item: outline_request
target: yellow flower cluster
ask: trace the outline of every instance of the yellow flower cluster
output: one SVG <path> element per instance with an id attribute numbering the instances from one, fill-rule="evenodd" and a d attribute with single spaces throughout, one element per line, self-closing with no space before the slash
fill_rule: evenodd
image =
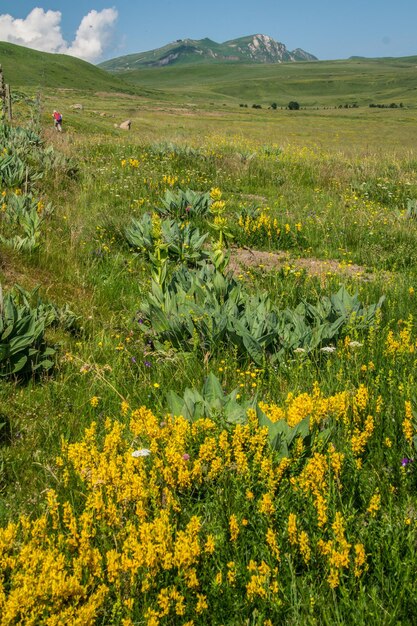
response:
<path id="1" fill-rule="evenodd" d="M 276 595 L 279 590 L 278 584 L 275 578 L 277 574 L 277 569 L 272 570 L 263 560 L 259 565 L 256 561 L 251 560 L 247 567 L 248 572 L 251 574 L 250 579 L 246 586 L 247 596 L 250 601 L 256 599 L 257 597 L 266 598 L 269 594 Z"/>
<path id="2" fill-rule="evenodd" d="M 385 348 L 384 353 L 388 356 L 393 357 L 396 355 L 400 355 L 415 354 L 417 347 L 417 342 L 413 335 L 413 319 L 411 315 L 408 320 L 404 324 L 397 337 L 394 334 L 392 330 L 389 331 L 385 342 Z"/>
<path id="3" fill-rule="evenodd" d="M 291 225 L 287 223 L 281 226 L 279 224 L 277 218 L 273 218 L 263 209 L 257 217 L 239 215 L 238 225 L 247 236 L 259 235 L 262 239 L 266 237 L 269 241 L 273 238 L 279 238 L 283 235 L 290 235 L 292 232 Z M 302 223 L 297 223 L 295 227 L 295 234 L 302 230 Z"/>
<path id="4" fill-rule="evenodd" d="M 370 397 L 369 390 L 364 385 L 360 385 L 355 393 L 344 391 L 325 398 L 316 382 L 311 394 L 303 393 L 297 396 L 289 392 L 284 407 L 266 403 L 260 402 L 259 407 L 273 423 L 283 420 L 291 427 L 296 427 L 304 418 L 309 418 L 310 429 L 320 426 L 331 418 L 344 425 L 350 438 L 352 453 L 358 458 L 364 453 L 367 444 L 375 429 L 375 420 L 373 416 L 367 413 L 370 403 Z M 331 454 L 331 462 L 336 478 L 340 472 L 343 455 L 336 453 L 333 447 Z M 300 456 L 303 451 L 302 440 L 297 440 L 294 456 Z M 379 396 L 374 407 L 375 413 L 380 413 L 382 400 Z M 410 433 L 410 422 L 407 417 L 403 424 L 403 429 Z"/>
<path id="5" fill-rule="evenodd" d="M 295 396 L 291 393 L 288 394 L 284 408 L 271 404 L 260 402 L 259 405 L 262 410 L 273 423 L 278 422 L 280 420 L 285 420 L 291 428 L 300 423 L 304 418 L 310 417 L 310 426 L 321 424 L 324 419 L 328 419 L 331 416 L 337 420 L 345 418 L 349 405 L 349 393 L 345 391 L 325 398 L 316 382 L 312 394 L 305 393 Z"/>
<path id="6" fill-rule="evenodd" d="M 371 517 L 375 517 L 380 508 L 381 498 L 381 497 L 378 491 L 372 496 L 367 511 L 370 513 Z"/>
<path id="7" fill-rule="evenodd" d="M 220 201 L 222 197 L 222 193 L 220 189 L 218 188 L 212 188 L 210 191 L 210 197 L 213 202 Z"/>
<path id="8" fill-rule="evenodd" d="M 402 423 L 402 427 L 405 439 L 410 444 L 412 444 L 413 438 L 416 433 L 416 429 L 414 423 L 414 419 L 411 402 L 409 401 L 405 401 L 405 417 Z"/>
<path id="9" fill-rule="evenodd" d="M 173 187 L 178 183 L 178 176 L 168 175 L 163 175 L 162 181 L 164 185 L 168 185 L 167 186 L 172 188 Z"/>
<path id="10" fill-rule="evenodd" d="M 126 625 L 141 621 L 150 626 L 180 616 L 185 622 L 209 610 L 212 590 L 223 584 L 245 590 L 247 603 L 263 600 L 270 602 L 279 591 L 278 566 L 282 551 L 294 550 L 303 568 L 314 562 L 327 569 L 329 586 L 338 586 L 341 572 L 359 577 L 364 570 L 365 556 L 363 545 L 357 542 L 353 551 L 346 538 L 345 522 L 338 512 L 332 520 L 334 486 L 341 489 L 341 472 L 345 456 L 330 443 L 325 450 L 313 451 L 304 463 L 298 464 L 300 449 L 292 456 L 278 459 L 268 445 L 268 429 L 259 426 L 255 411 L 249 411 L 247 422 L 226 430 L 211 419 L 201 419 L 192 423 L 181 417 L 166 416 L 162 419 L 144 407 L 132 411 L 124 400 L 120 409 L 129 425 L 108 419 L 102 427 L 93 422 L 78 443 L 63 443 L 57 466 L 62 478 L 56 491 L 52 489 L 45 494 L 46 513 L 33 520 L 22 518 L 0 530 L 0 624 L 43 623 L 47 625 L 92 625 L 106 618 L 108 607 L 117 605 L 121 622 Z M 280 417 L 296 424 L 310 412 L 320 428 L 326 414 L 344 423 L 349 407 L 358 403 L 367 408 L 362 392 L 358 401 L 355 395 L 324 398 L 317 385 L 310 396 L 289 397 Z M 215 526 L 189 506 L 191 494 L 220 493 L 225 485 L 237 484 L 238 492 L 245 495 L 246 513 L 232 512 L 223 527 Z M 286 492 L 293 511 L 302 510 L 310 521 L 308 528 L 295 512 L 287 511 L 287 533 L 282 533 L 278 516 L 280 496 Z M 248 561 L 240 554 L 239 539 L 243 531 L 246 539 L 261 547 L 264 556 Z M 372 501 L 367 511 L 372 515 L 377 503 Z M 73 493 L 68 500 L 62 493 Z"/>
<path id="11" fill-rule="evenodd" d="M 124 167 L 129 166 L 132 168 L 136 169 L 139 167 L 140 163 L 139 159 L 135 158 L 131 158 L 127 159 L 125 158 L 121 160 L 121 166 Z"/>

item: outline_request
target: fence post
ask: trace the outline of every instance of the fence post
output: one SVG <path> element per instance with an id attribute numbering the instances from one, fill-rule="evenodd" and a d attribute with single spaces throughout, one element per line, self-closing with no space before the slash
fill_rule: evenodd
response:
<path id="1" fill-rule="evenodd" d="M 4 81 L 4 77 L 2 67 L 0 64 L 0 94 L 2 105 L 2 113 L 1 118 L 4 119 L 6 115 L 6 98 Z"/>
<path id="2" fill-rule="evenodd" d="M 5 88 L 5 98 L 7 109 L 8 121 L 11 122 L 12 120 L 12 105 L 11 92 L 10 85 L 6 83 Z"/>

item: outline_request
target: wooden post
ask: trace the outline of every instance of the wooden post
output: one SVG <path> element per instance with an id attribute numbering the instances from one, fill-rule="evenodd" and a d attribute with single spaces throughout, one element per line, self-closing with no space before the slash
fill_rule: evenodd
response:
<path id="1" fill-rule="evenodd" d="M 11 92 L 10 85 L 6 83 L 5 88 L 5 98 L 7 111 L 8 121 L 11 122 L 12 120 L 12 105 Z"/>
<path id="2" fill-rule="evenodd" d="M 4 77 L 2 67 L 0 64 L 0 96 L 2 104 L 2 118 L 3 120 L 6 114 L 6 97 L 4 81 Z"/>

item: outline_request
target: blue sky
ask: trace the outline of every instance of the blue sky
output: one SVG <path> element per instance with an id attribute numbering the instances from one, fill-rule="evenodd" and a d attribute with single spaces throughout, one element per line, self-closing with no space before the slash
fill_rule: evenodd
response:
<path id="1" fill-rule="evenodd" d="M 322 59 L 348 58 L 353 55 L 373 57 L 417 55 L 417 0 L 400 0 L 393 2 L 382 0 L 345 0 L 341 3 L 334 0 L 299 0 L 295 2 L 279 0 L 152 0 L 143 1 L 117 0 L 113 2 L 99 0 L 45 1 L 33 2 L 29 0 L 0 0 L 0 40 L 6 40 L 44 50 L 64 52 L 94 61 L 156 48 L 176 39 L 189 37 L 197 39 L 207 37 L 219 42 L 255 33 L 266 34 L 283 43 L 291 50 L 300 47 Z M 35 8 L 43 9 L 32 14 L 30 21 L 26 18 Z"/>

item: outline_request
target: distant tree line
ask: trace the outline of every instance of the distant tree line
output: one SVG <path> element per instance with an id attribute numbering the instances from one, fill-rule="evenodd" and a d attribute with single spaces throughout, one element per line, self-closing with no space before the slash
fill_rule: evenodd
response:
<path id="1" fill-rule="evenodd" d="M 402 102 L 398 104 L 394 102 L 395 103 L 387 104 L 377 104 L 373 103 L 369 104 L 369 107 L 374 108 L 403 108 L 403 106 L 404 106 Z"/>
<path id="2" fill-rule="evenodd" d="M 276 102 L 272 102 L 268 107 L 270 109 L 275 110 L 279 108 L 281 109 L 296 110 L 300 110 L 300 104 L 296 101 L 291 101 L 285 106 L 279 107 Z M 370 103 L 369 106 L 371 108 L 378 108 L 385 109 L 389 108 L 393 109 L 398 108 L 403 108 L 404 106 L 402 102 L 398 104 L 394 102 L 395 103 L 386 104 Z M 348 103 L 336 105 L 335 104 L 334 108 L 343 109 L 354 109 L 359 108 L 360 105 L 356 102 Z M 261 109 L 263 108 L 261 104 L 253 103 L 250 108 L 257 109 Z M 248 104 L 242 103 L 238 105 L 242 108 L 248 108 Z M 322 107 L 325 109 L 334 107 Z M 317 111 L 319 108 L 317 106 Z"/>
<path id="3" fill-rule="evenodd" d="M 284 108 L 291 110 L 298 110 L 300 109 L 300 105 L 298 102 L 294 101 L 290 101 L 286 107 Z M 274 102 L 267 108 L 275 110 L 279 108 L 276 102 Z M 252 106 L 253 109 L 262 109 L 262 105 L 254 103 Z M 240 103 L 239 106 L 242 108 L 248 108 L 248 104 L 244 103 Z M 284 107 L 280 107 L 281 109 Z"/>

